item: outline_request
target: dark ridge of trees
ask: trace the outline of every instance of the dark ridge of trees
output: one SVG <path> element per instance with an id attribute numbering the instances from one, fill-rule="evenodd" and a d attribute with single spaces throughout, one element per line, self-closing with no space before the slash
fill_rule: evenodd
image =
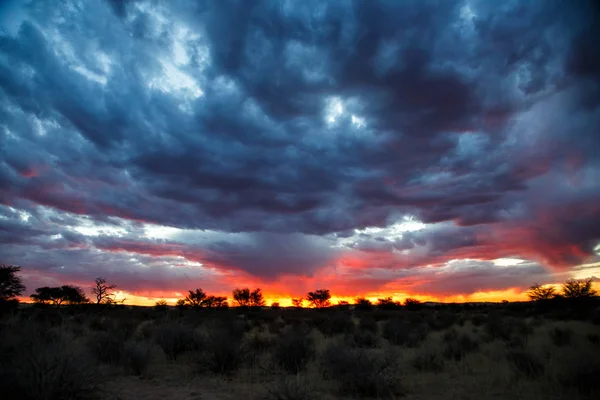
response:
<path id="1" fill-rule="evenodd" d="M 79 287 L 71 285 L 64 285 L 60 287 L 42 287 L 35 289 L 35 294 L 30 295 L 31 299 L 36 303 L 41 304 L 52 304 L 57 306 L 63 304 L 67 304 L 71 305 L 88 303 L 89 299 L 85 295 L 82 289 Z"/>
<path id="2" fill-rule="evenodd" d="M 320 289 L 313 292 L 309 292 L 307 295 L 307 299 L 312 307 L 317 308 L 325 308 L 331 305 L 330 301 L 331 295 L 329 289 Z"/>

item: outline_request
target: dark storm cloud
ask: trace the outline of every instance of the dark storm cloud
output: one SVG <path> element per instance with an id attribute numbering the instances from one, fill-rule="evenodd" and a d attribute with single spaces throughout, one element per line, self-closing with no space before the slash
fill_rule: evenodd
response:
<path id="1" fill-rule="evenodd" d="M 183 254 L 193 260 L 240 269 L 262 277 L 291 273 L 310 275 L 337 255 L 319 236 L 338 232 L 338 238 L 351 237 L 354 229 L 392 224 L 399 215 L 413 215 L 428 224 L 455 224 L 405 235 L 399 240 L 365 234 L 349 247 L 364 252 L 419 251 L 402 265 L 442 261 L 454 254 L 465 257 L 524 256 L 552 265 L 568 267 L 589 257 L 600 238 L 600 161 L 600 113 L 597 38 L 598 12 L 591 4 L 553 1 L 511 2 L 462 1 L 332 1 L 280 2 L 270 1 L 158 2 L 112 0 L 105 2 L 7 2 L 0 12 L 0 202 L 33 215 L 28 224 L 13 216 L 0 220 L 2 246 L 86 246 L 151 255 Z M 152 252 L 155 244 L 132 240 L 143 223 L 228 232 L 247 232 L 242 241 L 175 243 Z M 89 216 L 94 222 L 126 226 L 129 241 L 94 241 L 73 232 L 78 216 Z M 54 208 L 55 225 L 36 219 L 35 205 Z M 61 232 L 61 239 L 47 238 Z"/>

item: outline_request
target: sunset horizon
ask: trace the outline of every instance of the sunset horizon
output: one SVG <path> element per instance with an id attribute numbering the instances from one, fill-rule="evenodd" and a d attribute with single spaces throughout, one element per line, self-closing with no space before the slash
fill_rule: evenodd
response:
<path id="1" fill-rule="evenodd" d="M 172 305 L 198 287 L 209 295 L 226 296 L 231 306 L 234 288 L 261 288 L 267 306 L 277 302 L 283 307 L 317 289 L 330 289 L 333 302 L 392 297 L 395 301 L 470 302 L 528 301 L 527 290 L 533 284 L 560 286 L 569 279 L 590 279 L 598 290 L 600 278 L 600 57 L 596 48 L 600 27 L 594 2 L 507 2 L 500 7 L 485 1 L 241 1 L 66 1 L 56 2 L 8 0 L 0 4 L 0 265 L 18 266 L 26 291 L 18 299 L 28 303 L 37 288 L 76 285 L 88 295 L 96 277 L 115 285 L 116 300 L 128 305 L 152 306 L 161 299 Z"/>

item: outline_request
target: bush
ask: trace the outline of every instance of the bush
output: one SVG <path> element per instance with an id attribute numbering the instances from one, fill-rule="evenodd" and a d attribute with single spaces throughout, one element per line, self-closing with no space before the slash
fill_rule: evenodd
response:
<path id="1" fill-rule="evenodd" d="M 408 347 L 415 347 L 427 337 L 428 331 L 427 325 L 423 323 L 413 324 L 409 324 L 408 322 L 398 319 L 391 319 L 384 324 L 382 332 L 383 337 L 393 344 L 398 345 L 405 345 Z"/>
<path id="2" fill-rule="evenodd" d="M 443 350 L 442 354 L 445 359 L 451 359 L 457 361 L 463 359 L 465 355 L 478 349 L 479 346 L 477 342 L 470 337 L 469 335 L 465 334 L 457 335 L 452 335 L 444 336 L 445 346 Z"/>
<path id="3" fill-rule="evenodd" d="M 359 330 L 347 335 L 346 338 L 348 342 L 351 346 L 363 348 L 373 348 L 378 346 L 378 335 L 372 331 L 366 330 Z"/>
<path id="4" fill-rule="evenodd" d="M 280 379 L 273 385 L 267 388 L 268 392 L 268 396 L 267 399 L 272 400 L 312 400 L 316 398 L 316 395 L 313 390 L 309 381 L 299 376 L 287 376 Z"/>
<path id="5" fill-rule="evenodd" d="M 428 348 L 419 352 L 413 360 L 412 364 L 416 369 L 420 371 L 439 372 L 443 370 L 444 366 L 444 360 L 441 355 L 436 349 Z"/>
<path id="6" fill-rule="evenodd" d="M 144 342 L 129 341 L 125 343 L 124 352 L 123 363 L 126 371 L 131 374 L 137 376 L 145 374 L 147 370 L 151 355 L 151 346 Z"/>
<path id="7" fill-rule="evenodd" d="M 193 331 L 185 325 L 179 324 L 164 324 L 156 328 L 155 337 L 156 344 L 158 344 L 166 355 L 168 359 L 176 360 L 179 355 L 192 348 L 194 342 Z"/>
<path id="8" fill-rule="evenodd" d="M 341 334 L 354 331 L 355 326 L 350 314 L 343 312 L 336 312 L 326 316 L 319 322 L 318 328 L 323 334 L 328 335 Z"/>
<path id="9" fill-rule="evenodd" d="M 275 344 L 274 357 L 278 365 L 285 371 L 289 373 L 297 373 L 305 369 L 307 364 L 314 354 L 314 343 L 310 336 L 306 332 L 287 329 L 281 336 Z"/>
<path id="10" fill-rule="evenodd" d="M 358 330 L 364 332 L 368 332 L 377 333 L 379 328 L 377 322 L 373 317 L 369 316 L 365 316 L 360 319 L 358 326 Z"/>
<path id="11" fill-rule="evenodd" d="M 0 391 L 2 399 L 9 400 L 39 400 L 90 399 L 98 397 L 102 390 L 103 376 L 99 373 L 86 348 L 63 331 L 55 332 L 30 323 L 23 327 L 15 329 L 11 332 L 3 332 L 0 338 Z"/>
<path id="12" fill-rule="evenodd" d="M 410 333 L 410 327 L 408 323 L 402 320 L 398 319 L 390 319 L 384 323 L 382 331 L 382 336 L 386 339 L 391 343 L 397 345 L 404 345 L 408 341 Z"/>
<path id="13" fill-rule="evenodd" d="M 89 337 L 87 341 L 88 347 L 94 356 L 99 362 L 107 364 L 119 364 L 122 360 L 124 349 L 124 340 L 116 331 L 107 331 L 105 332 L 97 332 Z"/>
<path id="14" fill-rule="evenodd" d="M 325 378 L 336 380 L 342 392 L 357 396 L 386 396 L 397 394 L 399 390 L 397 355 L 393 351 L 377 352 L 370 350 L 349 348 L 342 342 L 335 342 L 326 347 L 320 359 L 321 369 Z"/>
<path id="15" fill-rule="evenodd" d="M 228 374 L 238 369 L 243 359 L 243 352 L 240 344 L 244 333 L 244 327 L 240 324 L 229 321 L 224 321 L 208 327 L 207 333 L 204 338 L 204 349 L 196 354 L 196 363 L 201 371 L 209 371 L 216 374 Z"/>
<path id="16" fill-rule="evenodd" d="M 565 346 L 569 346 L 571 343 L 573 332 L 569 329 L 553 328 L 549 333 L 551 339 L 553 344 L 559 347 Z"/>
<path id="17" fill-rule="evenodd" d="M 499 314 L 495 313 L 490 313 L 486 321 L 485 326 L 485 331 L 489 339 L 501 339 L 506 340 L 510 339 L 510 330 L 509 326 Z"/>
<path id="18" fill-rule="evenodd" d="M 590 358 L 587 354 L 582 356 L 575 365 L 569 365 L 564 372 L 559 378 L 561 384 L 566 387 L 575 389 L 586 398 L 593 399 L 599 398 L 600 394 L 600 388 L 598 385 L 598 376 L 600 376 L 600 363 L 595 359 Z"/>
<path id="19" fill-rule="evenodd" d="M 542 375 L 544 373 L 545 367 L 543 363 L 533 354 L 522 350 L 515 350 L 507 353 L 506 358 L 511 366 L 515 369 L 518 373 L 530 378 L 535 378 Z"/>

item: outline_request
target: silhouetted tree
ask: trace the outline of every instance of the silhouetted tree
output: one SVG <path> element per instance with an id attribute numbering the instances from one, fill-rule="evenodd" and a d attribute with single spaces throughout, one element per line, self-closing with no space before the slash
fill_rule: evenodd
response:
<path id="1" fill-rule="evenodd" d="M 303 303 L 304 299 L 302 298 L 296 298 L 291 300 L 292 301 L 292 305 L 297 308 L 301 308 L 303 307 Z"/>
<path id="2" fill-rule="evenodd" d="M 556 292 L 554 287 L 550 286 L 543 286 L 536 283 L 527 289 L 527 294 L 531 301 L 540 301 L 552 299 L 556 296 Z"/>
<path id="3" fill-rule="evenodd" d="M 241 289 L 237 288 L 233 290 L 232 295 L 234 300 L 238 307 L 248 307 L 250 304 L 250 289 L 248 288 L 243 288 Z"/>
<path id="4" fill-rule="evenodd" d="M 371 301 L 363 297 L 359 297 L 355 299 L 355 309 L 365 311 L 372 310 L 373 306 Z"/>
<path id="5" fill-rule="evenodd" d="M 397 309 L 401 307 L 401 306 L 400 302 L 394 301 L 391 297 L 387 297 L 385 298 L 378 298 L 377 303 L 377 307 L 381 309 L 391 310 L 392 309 Z"/>
<path id="6" fill-rule="evenodd" d="M 203 302 L 206 300 L 207 296 L 205 292 L 200 288 L 197 288 L 197 289 L 189 291 L 187 296 L 184 299 L 185 304 L 189 305 L 195 308 L 198 308 L 203 306 Z"/>
<path id="7" fill-rule="evenodd" d="M 236 288 L 233 292 L 233 298 L 236 303 L 239 307 L 262 307 L 266 304 L 260 289 L 258 288 L 252 291 L 248 288 L 241 288 L 243 289 Z"/>
<path id="8" fill-rule="evenodd" d="M 66 285 L 59 287 L 45 287 L 37 288 L 35 293 L 30 296 L 35 303 L 48 304 L 60 305 L 66 303 L 71 305 L 76 304 L 81 304 L 89 302 L 81 288 L 70 285 Z"/>
<path id="9" fill-rule="evenodd" d="M 349 306 L 349 302 L 345 300 L 342 300 L 338 301 L 337 305 L 340 306 L 344 307 Z"/>
<path id="10" fill-rule="evenodd" d="M 113 284 L 108 284 L 104 278 L 99 277 L 95 279 L 95 286 L 91 290 L 92 294 L 96 297 L 96 304 L 115 304 L 115 296 L 112 292 L 117 286 Z"/>
<path id="11" fill-rule="evenodd" d="M 167 310 L 168 306 L 167 302 L 163 299 L 161 299 L 157 301 L 154 306 L 154 309 L 158 311 L 162 311 Z"/>
<path id="12" fill-rule="evenodd" d="M 211 308 L 226 308 L 228 307 L 227 298 L 225 297 L 218 296 L 214 296 L 210 295 L 212 296 L 207 296 L 206 298 L 201 304 L 202 307 Z"/>
<path id="13" fill-rule="evenodd" d="M 586 279 L 570 279 L 566 281 L 563 285 L 562 289 L 562 293 L 565 298 L 572 299 L 579 299 L 592 297 L 596 295 L 596 291 L 592 287 L 592 278 Z"/>
<path id="14" fill-rule="evenodd" d="M 181 312 L 187 307 L 187 305 L 185 301 L 185 299 L 181 299 L 177 300 L 175 307 Z"/>
<path id="15" fill-rule="evenodd" d="M 418 300 L 413 298 L 406 298 L 404 302 L 404 306 L 408 309 L 415 309 L 419 308 L 422 304 L 421 301 Z"/>
<path id="16" fill-rule="evenodd" d="M 19 296 L 24 292 L 25 288 L 20 277 L 16 274 L 22 269 L 18 266 L 0 265 L 0 301 L 5 301 L 12 300 Z"/>
<path id="17" fill-rule="evenodd" d="M 280 308 L 280 303 L 278 302 L 275 302 L 271 303 L 271 308 L 275 310 L 281 309 Z"/>
<path id="18" fill-rule="evenodd" d="M 315 308 L 324 308 L 330 306 L 330 300 L 331 296 L 328 289 L 320 289 L 313 292 L 309 292 L 307 295 L 307 299 L 311 305 Z"/>
<path id="19" fill-rule="evenodd" d="M 254 307 L 262 307 L 266 305 L 263 295 L 260 288 L 258 288 L 251 292 L 250 297 L 250 305 Z"/>

